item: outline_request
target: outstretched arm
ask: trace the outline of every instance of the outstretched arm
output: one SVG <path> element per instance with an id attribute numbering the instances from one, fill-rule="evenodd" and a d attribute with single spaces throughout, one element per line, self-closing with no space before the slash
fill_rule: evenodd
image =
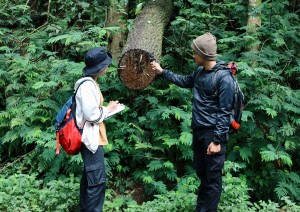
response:
<path id="1" fill-rule="evenodd" d="M 173 73 L 172 71 L 163 69 L 160 65 L 160 64 L 154 61 L 152 62 L 151 63 L 152 69 L 155 70 L 157 74 L 162 74 L 164 78 L 168 81 L 173 83 L 180 87 L 185 88 L 192 88 L 194 85 L 194 81 L 198 71 L 194 71 L 192 74 L 185 76 Z"/>

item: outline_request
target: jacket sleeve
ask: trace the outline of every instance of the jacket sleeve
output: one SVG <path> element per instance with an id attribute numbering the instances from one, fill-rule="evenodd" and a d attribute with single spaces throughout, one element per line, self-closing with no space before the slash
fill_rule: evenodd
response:
<path id="1" fill-rule="evenodd" d="M 90 81 L 83 84 L 80 88 L 81 98 L 81 102 L 84 119 L 89 122 L 94 123 L 99 123 L 103 121 L 107 115 L 108 113 L 106 107 L 102 106 L 100 108 L 100 94 L 98 90 L 98 89 L 94 83 Z"/>
<path id="2" fill-rule="evenodd" d="M 234 82 L 232 77 L 229 73 L 224 76 L 219 77 L 220 81 L 219 81 L 218 85 L 219 110 L 217 114 L 216 128 L 214 134 L 214 141 L 216 141 L 222 143 L 226 143 L 227 141 L 227 134 L 229 129 L 230 123 L 230 119 L 232 108 L 233 99 L 234 93 Z"/>
<path id="3" fill-rule="evenodd" d="M 165 79 L 170 82 L 171 82 L 180 87 L 185 88 L 192 88 L 194 85 L 195 78 L 198 72 L 197 70 L 195 71 L 191 74 L 186 76 L 181 76 L 183 75 L 176 74 L 169 70 L 164 70 L 162 74 L 164 78 Z"/>

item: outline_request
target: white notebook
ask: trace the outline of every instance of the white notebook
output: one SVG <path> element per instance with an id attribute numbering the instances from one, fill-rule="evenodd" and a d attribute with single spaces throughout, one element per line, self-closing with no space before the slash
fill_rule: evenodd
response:
<path id="1" fill-rule="evenodd" d="M 107 117 L 106 115 L 106 119 L 107 119 L 116 114 L 117 113 L 118 113 L 123 110 L 125 109 L 125 105 L 121 104 L 118 104 L 115 110 L 112 111 L 108 113 Z"/>

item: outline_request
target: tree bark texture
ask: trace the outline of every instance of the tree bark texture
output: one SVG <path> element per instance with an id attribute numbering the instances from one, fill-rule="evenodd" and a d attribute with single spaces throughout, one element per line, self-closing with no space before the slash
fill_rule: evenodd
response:
<path id="1" fill-rule="evenodd" d="M 262 1 L 263 0 L 249 0 L 249 10 L 247 26 L 248 26 L 248 32 L 251 36 L 256 33 L 257 29 L 257 27 L 261 26 L 261 21 L 260 12 L 257 12 L 256 9 L 261 5 Z M 249 49 L 252 51 L 257 51 L 259 47 L 258 42 L 257 44 L 253 44 L 249 46 Z"/>
<path id="2" fill-rule="evenodd" d="M 112 54 L 113 58 L 120 58 L 121 54 L 122 54 L 122 50 L 124 46 L 126 41 L 125 28 L 127 16 L 128 5 L 124 4 L 120 4 L 118 0 L 110 0 L 110 5 L 108 13 L 108 18 L 107 25 L 110 26 L 116 26 L 120 27 L 120 31 L 119 29 L 118 32 L 112 33 L 109 34 L 109 39 L 110 41 L 108 45 L 108 51 Z"/>
<path id="3" fill-rule="evenodd" d="M 152 82 L 156 74 L 150 67 L 150 62 L 154 60 L 159 61 L 162 53 L 162 45 L 164 29 L 168 23 L 172 13 L 173 5 L 173 0 L 149 0 L 148 3 L 136 19 L 133 26 L 128 35 L 127 41 L 123 50 L 123 53 L 119 63 L 119 76 L 121 80 L 128 88 L 137 90 L 142 89 Z"/>

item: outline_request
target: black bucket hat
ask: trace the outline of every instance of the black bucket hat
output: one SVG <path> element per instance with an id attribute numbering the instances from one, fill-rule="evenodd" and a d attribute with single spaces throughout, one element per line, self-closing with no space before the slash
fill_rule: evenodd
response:
<path id="1" fill-rule="evenodd" d="M 112 55 L 104 50 L 102 47 L 97 47 L 89 50 L 84 56 L 84 61 L 86 65 L 87 66 L 83 68 L 83 75 L 86 76 L 92 76 L 96 75 L 101 72 L 107 67 L 111 64 L 112 60 Z"/>

